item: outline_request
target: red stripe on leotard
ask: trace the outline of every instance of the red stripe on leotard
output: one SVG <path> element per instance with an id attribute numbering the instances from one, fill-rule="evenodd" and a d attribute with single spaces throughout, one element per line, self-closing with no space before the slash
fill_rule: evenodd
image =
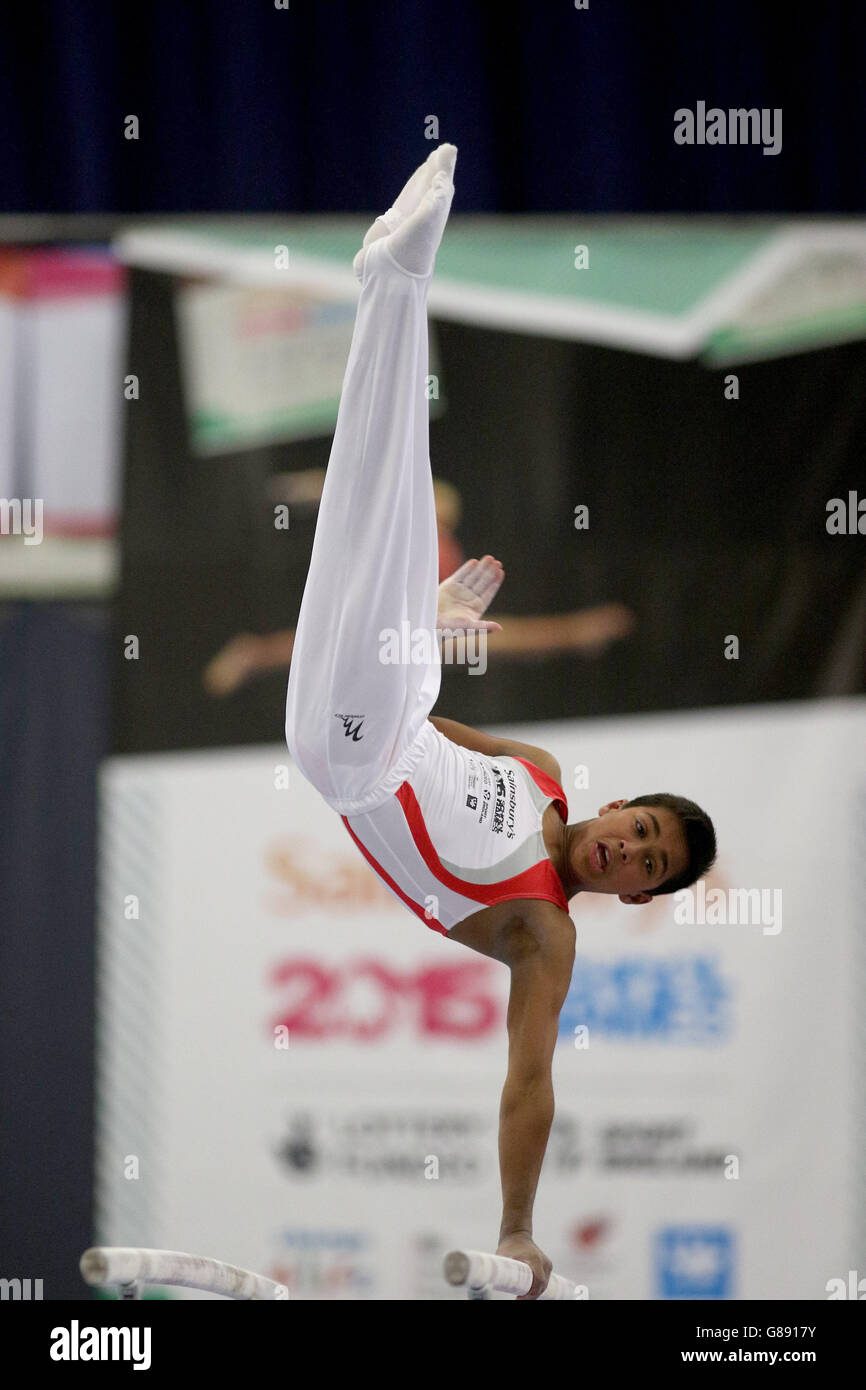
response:
<path id="1" fill-rule="evenodd" d="M 551 901 L 567 912 L 568 904 L 560 879 L 548 857 L 527 870 L 494 884 L 477 884 L 463 880 L 449 872 L 440 861 L 427 831 L 422 812 L 414 792 L 408 782 L 404 782 L 396 792 L 415 844 L 431 873 L 449 889 L 489 907 L 503 901 L 524 898 L 530 898 Z M 553 787 L 557 785 L 552 778 L 547 778 Z M 540 769 L 533 770 L 541 776 Z"/>
<path id="2" fill-rule="evenodd" d="M 537 786 L 546 795 L 551 797 L 562 820 L 567 823 L 568 811 L 567 800 L 560 784 L 551 776 L 526 759 L 515 756 L 514 760 L 520 762 L 529 772 Z"/>
<path id="3" fill-rule="evenodd" d="M 447 936 L 448 930 L 437 919 L 433 918 L 407 896 L 363 844 L 350 826 L 346 816 L 342 816 L 341 819 L 351 837 L 365 858 L 376 873 L 386 883 L 405 905 L 429 927 Z"/>

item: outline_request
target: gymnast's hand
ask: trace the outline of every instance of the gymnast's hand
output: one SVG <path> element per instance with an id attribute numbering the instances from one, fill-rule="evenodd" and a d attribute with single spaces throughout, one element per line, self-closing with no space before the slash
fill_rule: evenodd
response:
<path id="1" fill-rule="evenodd" d="M 504 570 L 500 562 L 488 555 L 480 561 L 471 558 L 438 587 L 437 629 L 459 631 L 464 630 L 501 631 L 501 625 L 493 621 L 483 620 L 483 615 L 504 581 Z"/>
<path id="2" fill-rule="evenodd" d="M 527 1233 L 517 1232 L 501 1240 L 496 1253 L 501 1256 L 517 1260 L 529 1265 L 533 1272 L 533 1282 L 529 1291 L 525 1294 L 517 1296 L 517 1301 L 534 1300 L 546 1289 L 552 1270 L 552 1262 L 535 1244 Z"/>

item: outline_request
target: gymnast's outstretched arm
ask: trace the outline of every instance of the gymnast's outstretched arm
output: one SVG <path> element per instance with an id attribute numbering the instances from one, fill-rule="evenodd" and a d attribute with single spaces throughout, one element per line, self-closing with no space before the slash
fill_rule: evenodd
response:
<path id="1" fill-rule="evenodd" d="M 545 1284 L 553 1265 L 534 1243 L 532 1217 L 535 1195 L 554 1114 L 552 1060 L 558 1034 L 559 1015 L 570 986 L 575 956 L 575 929 L 572 920 L 552 903 L 537 902 L 508 944 L 511 979 L 507 1019 L 509 1043 L 507 1075 L 501 1098 L 499 1128 L 499 1153 L 502 1196 L 502 1219 L 497 1253 L 531 1263 L 535 1278 L 526 1299 L 535 1297 L 544 1285 L 539 1282 L 539 1256 Z"/>

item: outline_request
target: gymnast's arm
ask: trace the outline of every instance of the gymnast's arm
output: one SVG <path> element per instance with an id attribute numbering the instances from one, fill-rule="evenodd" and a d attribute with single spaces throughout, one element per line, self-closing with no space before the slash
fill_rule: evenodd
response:
<path id="1" fill-rule="evenodd" d="M 552 777 L 561 785 L 561 769 L 556 759 L 546 750 L 516 741 L 493 736 L 448 719 L 432 716 L 429 721 L 442 734 L 456 744 L 492 757 L 499 756 L 521 757 L 531 762 Z"/>
<path id="2" fill-rule="evenodd" d="M 521 926 L 513 931 L 503 953 L 512 973 L 506 1025 L 509 1039 L 508 1068 L 500 1105 L 499 1150 L 503 1207 L 498 1253 L 529 1262 L 535 1275 L 528 1298 L 535 1298 L 546 1287 L 552 1264 L 535 1245 L 532 1236 L 533 1204 L 554 1113 L 552 1060 L 558 1034 L 559 1014 L 569 989 L 575 957 L 575 927 L 569 916 L 551 903 L 526 903 Z"/>

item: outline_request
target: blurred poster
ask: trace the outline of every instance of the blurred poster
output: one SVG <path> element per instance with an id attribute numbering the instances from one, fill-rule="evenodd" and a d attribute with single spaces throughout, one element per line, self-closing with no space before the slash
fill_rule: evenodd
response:
<path id="1" fill-rule="evenodd" d="M 773 269 L 754 286 L 752 291 L 711 335 L 704 351 L 704 359 L 716 366 L 768 359 L 782 354 L 799 353 L 863 337 L 866 330 L 866 236 L 859 226 L 830 223 L 825 226 L 791 227 L 777 234 L 775 254 L 767 258 Z"/>
<path id="2" fill-rule="evenodd" d="M 459 1297 L 441 1279 L 441 1256 L 456 1245 L 495 1249 L 500 1213 L 496 1124 L 507 1059 L 507 969 L 424 927 L 394 900 L 357 853 L 339 820 L 275 748 L 112 759 L 103 775 L 97 1240 L 178 1248 L 240 1263 L 286 1283 L 298 1299 L 426 1299 Z M 692 795 L 713 814 L 721 848 L 719 864 L 698 890 L 633 908 L 594 894 L 572 900 L 578 956 L 553 1064 L 557 1109 L 535 1208 L 535 1236 L 560 1272 L 585 1286 L 589 1299 L 818 1299 L 854 1265 L 857 1141 L 863 1126 L 861 1025 L 863 808 L 866 803 L 866 701 L 852 700 L 733 711 L 563 723 L 502 730 L 551 749 L 561 761 L 571 821 L 591 817 L 605 801 L 666 788 Z"/>
<path id="3" fill-rule="evenodd" d="M 123 405 L 123 338 L 125 326 L 125 271 L 102 249 L 18 248 L 4 251 L 0 260 L 0 496 L 42 499 L 44 532 L 49 535 L 90 536 L 111 533 L 116 525 L 119 490 L 121 413 Z"/>
<path id="4" fill-rule="evenodd" d="M 16 329 L 18 321 L 17 306 L 24 274 L 24 259 L 22 253 L 12 250 L 3 250 L 0 254 L 0 498 L 10 499 L 17 495 L 15 439 L 18 422 L 16 414 Z"/>
<path id="5" fill-rule="evenodd" d="M 119 512 L 121 427 L 124 404 L 124 348 L 126 321 L 125 272 L 105 250 L 50 249 L 28 252 L 27 296 L 21 310 L 21 378 L 24 383 L 22 437 L 26 442 L 25 466 L 27 495 L 44 498 L 45 531 L 75 536 L 112 534 Z"/>
<path id="6" fill-rule="evenodd" d="M 238 287 L 226 284 L 194 282 L 179 285 L 175 294 L 184 391 L 191 447 L 198 455 L 215 455 L 245 448 L 331 434 L 336 419 L 358 302 L 323 299 L 308 292 Z"/>

